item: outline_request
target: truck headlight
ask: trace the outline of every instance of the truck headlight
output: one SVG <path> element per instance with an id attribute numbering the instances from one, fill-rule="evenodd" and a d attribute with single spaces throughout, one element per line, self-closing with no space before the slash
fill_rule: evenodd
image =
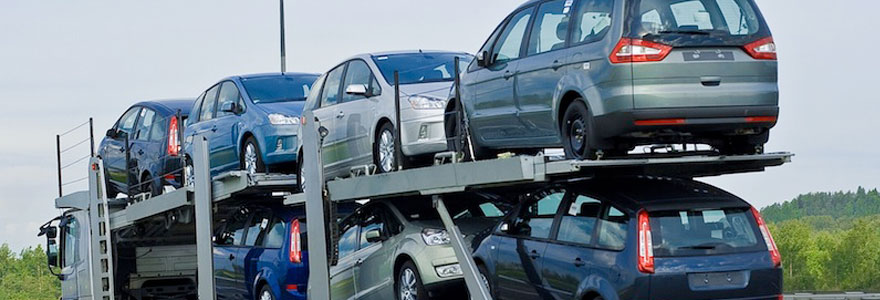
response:
<path id="1" fill-rule="evenodd" d="M 428 246 L 433 246 L 446 245 L 450 243 L 450 239 L 448 234 L 446 230 L 442 229 L 437 229 L 425 228 L 421 234 L 423 239 Z"/>
<path id="2" fill-rule="evenodd" d="M 411 105 L 415 109 L 441 109 L 445 108 L 446 100 L 434 97 L 421 95 L 414 95 L 407 98 Z"/>
<path id="3" fill-rule="evenodd" d="M 296 116 L 288 116 L 280 114 L 270 114 L 268 117 L 270 124 L 275 125 L 300 125 L 300 118 Z"/>
<path id="4" fill-rule="evenodd" d="M 463 274 L 463 273 L 461 269 L 460 264 L 453 264 L 451 265 L 441 266 L 439 267 L 435 267 L 435 271 L 436 271 L 438 276 L 442 278 L 446 278 L 455 276 L 459 276 Z"/>

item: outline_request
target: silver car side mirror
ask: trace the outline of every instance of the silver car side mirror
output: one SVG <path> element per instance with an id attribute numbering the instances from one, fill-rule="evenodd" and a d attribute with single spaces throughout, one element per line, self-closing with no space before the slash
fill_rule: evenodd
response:
<path id="1" fill-rule="evenodd" d="M 352 84 L 348 86 L 347 85 L 345 92 L 347 94 L 352 95 L 367 96 L 368 89 L 366 85 L 362 84 Z"/>

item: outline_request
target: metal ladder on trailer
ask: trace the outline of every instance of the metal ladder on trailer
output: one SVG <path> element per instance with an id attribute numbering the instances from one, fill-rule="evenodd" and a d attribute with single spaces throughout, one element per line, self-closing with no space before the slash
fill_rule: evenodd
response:
<path id="1" fill-rule="evenodd" d="M 90 242 L 89 246 L 91 258 L 90 271 L 91 275 L 92 299 L 101 300 L 115 300 L 115 271 L 113 258 L 114 250 L 111 238 L 109 205 L 106 193 L 106 182 L 103 177 L 103 160 L 93 157 L 90 162 L 89 177 L 89 198 Z"/>

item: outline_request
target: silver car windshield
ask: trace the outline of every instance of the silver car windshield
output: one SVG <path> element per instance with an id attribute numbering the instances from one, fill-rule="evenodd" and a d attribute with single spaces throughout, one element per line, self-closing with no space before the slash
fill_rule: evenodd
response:
<path id="1" fill-rule="evenodd" d="M 409 84 L 433 82 L 441 82 L 454 80 L 454 59 L 456 56 L 460 57 L 460 68 L 464 69 L 473 59 L 471 55 L 456 53 L 420 53 L 413 53 L 373 56 L 373 60 L 379 69 L 386 82 L 393 84 L 393 75 L 395 71 L 399 71 L 400 84 Z"/>

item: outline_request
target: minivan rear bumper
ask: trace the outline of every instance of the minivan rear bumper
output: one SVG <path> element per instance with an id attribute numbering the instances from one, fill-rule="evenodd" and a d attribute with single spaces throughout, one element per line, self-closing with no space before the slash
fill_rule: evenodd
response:
<path id="1" fill-rule="evenodd" d="M 760 140 L 750 141 L 756 144 L 766 143 L 766 131 L 775 126 L 779 111 L 779 106 L 739 106 L 643 109 L 620 111 L 594 117 L 594 141 L 597 145 L 608 147 L 608 143 L 632 146 L 645 144 L 668 143 L 683 143 L 716 144 L 723 143 L 732 136 L 752 136 Z"/>

